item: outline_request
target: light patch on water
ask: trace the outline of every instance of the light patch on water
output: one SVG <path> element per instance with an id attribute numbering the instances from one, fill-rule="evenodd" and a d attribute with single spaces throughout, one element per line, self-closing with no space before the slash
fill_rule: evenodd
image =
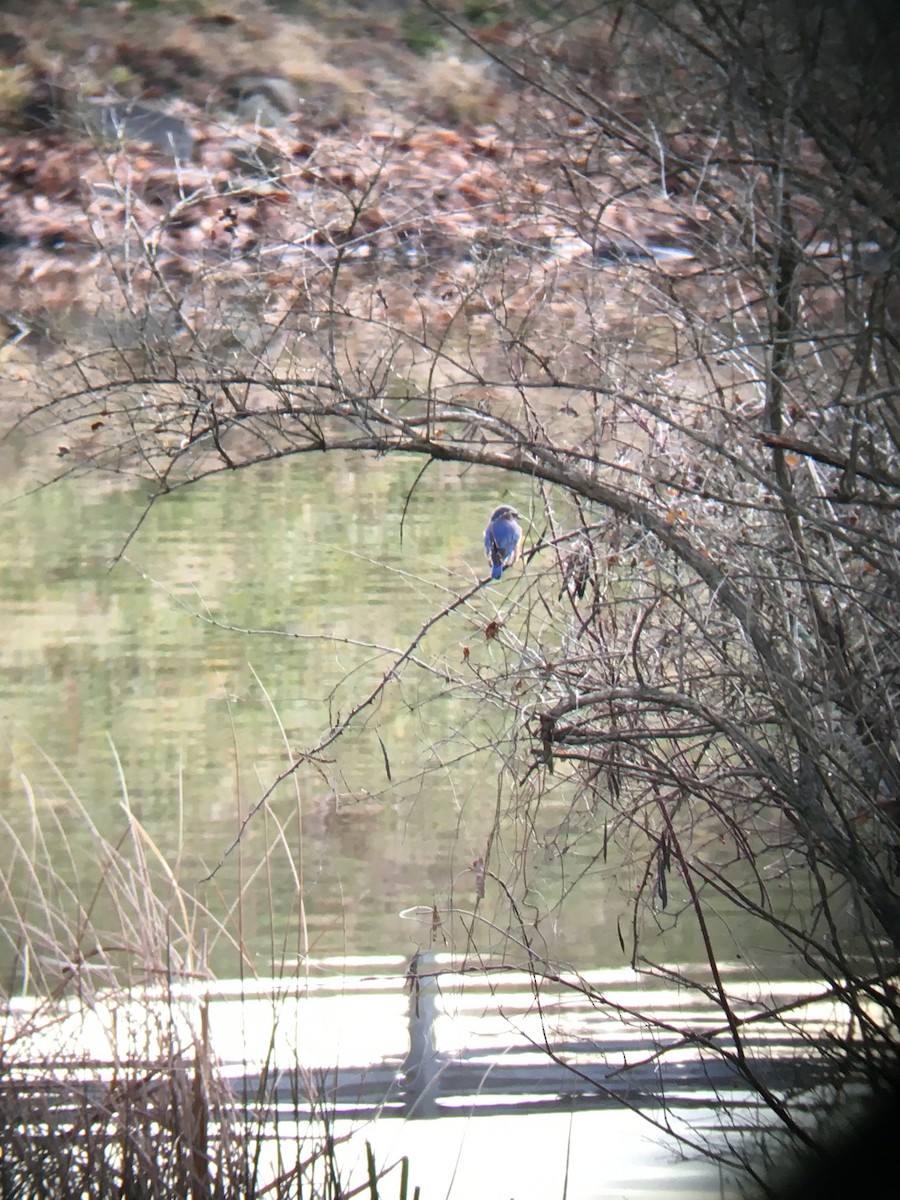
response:
<path id="1" fill-rule="evenodd" d="M 338 1162 L 348 1191 L 366 1180 L 365 1142 L 370 1142 L 379 1168 L 409 1158 L 409 1195 L 417 1185 L 428 1200 L 470 1200 L 489 1197 L 495 1200 L 635 1200 L 646 1197 L 709 1200 L 738 1196 L 737 1188 L 727 1186 L 715 1164 L 680 1157 L 674 1144 L 635 1113 L 617 1110 L 597 1112 L 559 1112 L 525 1116 L 479 1116 L 416 1122 L 376 1122 L 361 1129 L 338 1121 L 335 1136 L 353 1132 L 352 1140 L 337 1147 Z M 382 1194 L 393 1195 L 398 1174 L 383 1181 Z M 691 1113 L 691 1119 L 713 1119 L 710 1113 Z M 300 1137 L 308 1129 L 297 1127 Z"/>

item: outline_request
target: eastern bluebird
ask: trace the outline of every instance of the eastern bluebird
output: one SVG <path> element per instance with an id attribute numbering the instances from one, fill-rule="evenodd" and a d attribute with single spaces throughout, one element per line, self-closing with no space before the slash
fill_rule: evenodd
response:
<path id="1" fill-rule="evenodd" d="M 491 575 L 494 580 L 500 579 L 504 569 L 514 563 L 518 556 L 522 530 L 516 519 L 519 515 L 515 509 L 505 504 L 494 510 L 485 531 L 484 540 L 486 552 L 492 566 Z"/>

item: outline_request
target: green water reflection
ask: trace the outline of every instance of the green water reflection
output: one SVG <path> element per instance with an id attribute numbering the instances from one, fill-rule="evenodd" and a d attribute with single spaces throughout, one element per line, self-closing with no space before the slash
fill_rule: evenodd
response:
<path id="1" fill-rule="evenodd" d="M 7 505 L 2 537 L 2 611 L 3 803 L 11 822 L 27 826 L 29 811 L 19 772 L 57 816 L 75 862 L 90 861 L 91 844 L 57 771 L 109 837 L 122 825 L 123 776 L 130 806 L 184 884 L 199 880 L 220 858 L 248 809 L 287 762 L 287 750 L 309 746 L 385 673 L 391 658 L 355 641 L 402 649 L 427 617 L 484 572 L 480 532 L 497 494 L 495 481 L 450 469 L 425 477 L 403 513 L 420 464 L 321 457 L 214 480 L 168 497 L 154 508 L 120 564 L 108 570 L 141 512 L 145 496 L 84 482 L 63 482 Z M 445 898 L 456 872 L 484 852 L 496 802 L 496 766 L 476 753 L 440 770 L 430 744 L 475 718 L 437 677 L 413 671 L 316 766 L 302 771 L 273 797 L 273 817 L 287 820 L 299 794 L 303 830 L 291 823 L 284 849 L 302 869 L 309 928 L 317 952 L 406 951 L 411 933 L 398 912 Z M 499 588 L 428 636 L 421 657 L 457 668 L 477 614 L 488 620 L 504 597 Z M 261 854 L 274 829 L 262 813 L 249 826 L 241 849 L 242 869 Z M 268 889 L 259 888 L 259 931 L 253 932 L 255 892 L 248 892 L 244 934 L 251 942 L 267 925 Z M 275 880 L 274 893 L 287 901 L 278 923 L 289 946 L 297 892 Z M 230 861 L 206 892 L 225 903 L 239 865 Z M 510 498 L 528 504 L 521 485 Z"/>
<path id="2" fill-rule="evenodd" d="M 422 464 L 408 461 L 321 456 L 217 478 L 167 497 L 154 507 L 120 563 L 109 569 L 143 510 L 146 495 L 90 480 L 61 482 L 6 504 L 1 540 L 0 608 L 4 625 L 0 698 L 5 734 L 0 779 L 4 812 L 14 831 L 28 831 L 35 806 L 53 856 L 82 899 L 90 896 L 97 876 L 96 845 L 72 795 L 109 839 L 124 829 L 123 796 L 179 882 L 230 921 L 234 941 L 212 934 L 208 957 L 219 974 L 234 975 L 240 955 L 265 975 L 278 960 L 304 953 L 408 953 L 430 942 L 429 923 L 400 917 L 413 906 L 477 905 L 471 863 L 485 853 L 499 807 L 504 835 L 493 845 L 498 874 L 515 861 L 527 830 L 534 845 L 564 817 L 565 786 L 543 799 L 534 826 L 515 814 L 514 767 L 483 746 L 506 732 L 503 708 L 484 713 L 441 676 L 460 674 L 467 644 L 475 666 L 489 671 L 502 648 L 484 638 L 484 627 L 527 583 L 518 571 L 483 591 L 431 630 L 417 651 L 426 668 L 410 667 L 334 746 L 279 787 L 211 882 L 201 882 L 231 844 L 243 819 L 296 752 L 310 747 L 378 681 L 428 618 L 485 573 L 481 534 L 492 504 L 507 498 L 529 513 L 532 503 L 527 484 L 451 467 L 430 470 L 409 495 Z M 603 815 L 566 861 L 536 853 L 527 871 L 529 918 L 543 911 L 542 946 L 584 967 L 626 964 L 619 932 L 629 924 L 629 872 L 615 845 L 603 847 Z M 668 960 L 694 961 L 703 954 L 693 922 L 666 922 L 661 952 Z M 495 888 L 484 904 L 486 946 L 500 950 L 509 914 L 507 898 Z M 7 500 L 21 490 L 21 475 L 6 480 Z M 0 949 L 7 979 L 16 950 Z M 560 914 L 555 900 L 578 881 Z"/>

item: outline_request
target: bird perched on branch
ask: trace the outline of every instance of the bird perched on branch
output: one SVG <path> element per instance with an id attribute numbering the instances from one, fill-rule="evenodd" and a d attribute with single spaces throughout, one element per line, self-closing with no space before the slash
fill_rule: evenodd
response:
<path id="1" fill-rule="evenodd" d="M 522 532 L 517 520 L 519 513 L 511 506 L 503 505 L 496 508 L 492 514 L 484 535 L 485 550 L 491 563 L 491 575 L 494 580 L 500 579 L 504 569 L 514 563 L 518 556 Z"/>

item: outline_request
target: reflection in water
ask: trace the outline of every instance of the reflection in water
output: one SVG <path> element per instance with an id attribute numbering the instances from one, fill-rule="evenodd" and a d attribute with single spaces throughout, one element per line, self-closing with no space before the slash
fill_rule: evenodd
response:
<path id="1" fill-rule="evenodd" d="M 296 750 L 314 743 L 389 668 L 392 648 L 404 648 L 427 615 L 486 572 L 480 533 L 495 496 L 482 479 L 450 469 L 421 481 L 403 513 L 418 464 L 343 460 L 335 455 L 219 479 L 171 496 L 154 508 L 121 563 L 108 570 L 142 509 L 143 495 L 66 482 L 16 501 L 0 533 L 0 613 L 4 622 L 0 703 L 10 743 L 4 750 L 3 807 L 25 829 L 31 817 L 19 770 L 56 816 L 76 867 L 86 868 L 95 854 L 82 822 L 69 816 L 68 786 L 107 835 L 122 827 L 123 778 L 131 809 L 185 885 L 193 886 L 218 861 L 251 806 Z M 314 951 L 386 950 L 408 954 L 415 950 L 397 913 L 445 894 L 459 866 L 483 854 L 496 799 L 467 743 L 455 748 L 452 733 L 473 719 L 438 677 L 411 671 L 339 744 L 274 795 L 271 808 L 249 823 L 240 855 L 233 855 L 204 897 L 233 896 L 240 872 L 264 857 L 274 821 L 285 823 L 283 859 L 273 862 L 277 935 L 287 952 L 300 950 L 293 870 L 302 869 L 309 941 Z M 484 624 L 509 588 L 477 596 L 471 609 L 432 631 L 420 656 L 458 671 L 474 617 Z M 244 895 L 243 936 L 251 962 L 272 955 L 268 888 Z M 443 737 L 440 760 L 428 748 Z"/>
<path id="2" fill-rule="evenodd" d="M 203 883 L 262 794 L 297 752 L 315 745 L 391 667 L 427 618 L 486 574 L 482 537 L 485 520 L 499 498 L 531 512 L 527 492 L 498 496 L 496 479 L 454 467 L 434 467 L 409 494 L 420 465 L 403 461 L 322 456 L 218 478 L 165 498 L 153 509 L 119 565 L 109 570 L 143 509 L 143 494 L 66 482 L 16 500 L 0 532 L 0 615 L 4 621 L 0 705 L 10 742 L 3 752 L 2 803 L 15 830 L 29 830 L 32 804 L 18 773 L 27 777 L 38 811 L 53 812 L 47 830 L 62 872 L 86 895 L 95 887 L 96 842 L 73 804 L 70 789 L 107 839 L 123 829 L 123 800 L 180 882 L 230 922 L 239 912 L 240 940 L 211 931 L 207 951 L 213 970 L 229 976 L 238 967 L 269 974 L 273 960 L 310 953 L 412 953 L 453 942 L 458 929 L 412 928 L 399 915 L 414 906 L 446 908 L 447 895 L 490 920 L 507 907 L 503 895 L 481 902 L 472 863 L 484 857 L 493 824 L 514 800 L 509 766 L 480 750 L 488 729 L 502 737 L 504 713 L 476 711 L 456 681 L 473 671 L 490 672 L 502 648 L 483 633 L 497 613 L 508 617 L 529 567 L 515 568 L 429 631 L 411 668 L 356 720 L 349 733 L 295 773 L 249 821 L 238 849 L 209 883 Z M 617 921 L 629 911 L 628 877 L 602 831 L 588 838 L 574 899 L 562 920 L 553 905 L 569 882 L 553 843 L 565 817 L 565 781 L 541 801 L 528 911 L 552 913 L 541 929 L 547 951 L 586 966 L 625 963 Z M 697 958 L 691 922 L 665 929 L 665 958 Z"/>

